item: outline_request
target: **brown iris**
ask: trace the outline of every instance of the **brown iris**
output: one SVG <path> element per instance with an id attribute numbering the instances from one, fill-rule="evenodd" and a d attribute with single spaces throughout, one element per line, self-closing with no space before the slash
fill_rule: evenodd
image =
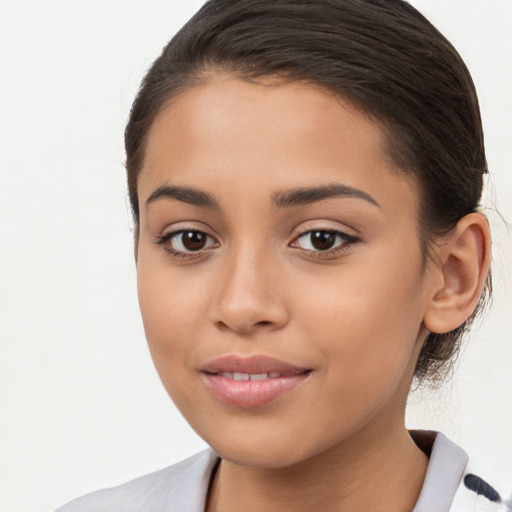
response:
<path id="1" fill-rule="evenodd" d="M 195 251 L 203 249 L 206 244 L 207 240 L 207 235 L 203 233 L 196 231 L 184 231 L 181 236 L 181 240 L 183 245 L 186 249 L 191 251 Z"/>
<path id="2" fill-rule="evenodd" d="M 336 240 L 336 233 L 331 231 L 312 231 L 310 235 L 310 239 L 312 246 L 319 250 L 327 250 L 331 248 L 334 244 Z"/>

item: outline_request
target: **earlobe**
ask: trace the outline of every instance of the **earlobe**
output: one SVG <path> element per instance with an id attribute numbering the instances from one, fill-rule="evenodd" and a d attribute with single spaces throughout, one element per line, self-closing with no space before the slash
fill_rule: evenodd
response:
<path id="1" fill-rule="evenodd" d="M 481 213 L 471 213 L 462 218 L 457 224 L 448 240 L 439 247 L 436 272 L 440 274 L 440 279 L 433 287 L 424 319 L 424 325 L 430 332 L 441 333 L 448 332 L 460 326 L 473 312 L 479 300 L 489 270 L 491 241 L 489 226 L 486 218 Z"/>

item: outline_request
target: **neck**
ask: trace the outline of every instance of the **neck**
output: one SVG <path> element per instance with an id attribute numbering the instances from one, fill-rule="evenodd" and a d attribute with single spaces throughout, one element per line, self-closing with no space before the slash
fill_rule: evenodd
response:
<path id="1" fill-rule="evenodd" d="M 299 512 L 315 510 L 344 511 L 393 510 L 397 512 L 411 512 L 419 495 L 428 464 L 427 458 L 415 444 L 403 425 L 384 430 L 385 435 L 376 435 L 373 428 L 358 434 L 357 438 L 346 441 L 326 452 L 287 468 L 259 468 L 239 466 L 223 460 L 218 469 L 211 486 L 207 507 L 208 512 L 232 512 L 241 510 L 249 512 L 293 510 Z"/>

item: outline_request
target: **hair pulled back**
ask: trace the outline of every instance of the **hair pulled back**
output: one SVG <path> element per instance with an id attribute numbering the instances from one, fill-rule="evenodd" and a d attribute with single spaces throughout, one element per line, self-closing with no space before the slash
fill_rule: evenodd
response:
<path id="1" fill-rule="evenodd" d="M 129 193 L 136 228 L 139 216 L 137 180 L 143 164 L 147 135 L 157 114 L 184 90 L 208 81 L 214 71 L 231 73 L 244 80 L 254 81 L 266 77 L 280 77 L 282 81 L 307 81 L 344 98 L 380 125 L 385 137 L 387 152 L 398 171 L 412 176 L 418 187 L 421 199 L 419 225 L 426 255 L 431 244 L 450 231 L 463 216 L 475 210 L 481 197 L 484 175 L 487 171 L 479 106 L 473 81 L 462 59 L 446 38 L 409 4 L 400 0 L 209 0 L 170 41 L 146 74 L 132 108 L 125 133 L 126 159 Z M 416 368 L 416 377 L 435 381 L 441 379 L 448 363 L 456 353 L 463 335 L 484 303 L 491 290 L 489 275 L 486 287 L 475 312 L 463 325 L 448 333 L 430 333 L 423 346 Z"/>

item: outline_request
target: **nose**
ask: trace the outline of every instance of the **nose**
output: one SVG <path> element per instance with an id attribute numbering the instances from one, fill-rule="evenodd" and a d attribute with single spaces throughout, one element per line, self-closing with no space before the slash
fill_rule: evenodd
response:
<path id="1" fill-rule="evenodd" d="M 225 261 L 222 271 L 223 278 L 217 302 L 214 308 L 214 322 L 219 329 L 231 331 L 241 335 L 249 335 L 257 331 L 264 330 L 270 331 L 280 329 L 289 322 L 289 314 L 283 292 L 282 274 L 278 265 L 259 251 L 247 249 L 238 252 Z"/>

